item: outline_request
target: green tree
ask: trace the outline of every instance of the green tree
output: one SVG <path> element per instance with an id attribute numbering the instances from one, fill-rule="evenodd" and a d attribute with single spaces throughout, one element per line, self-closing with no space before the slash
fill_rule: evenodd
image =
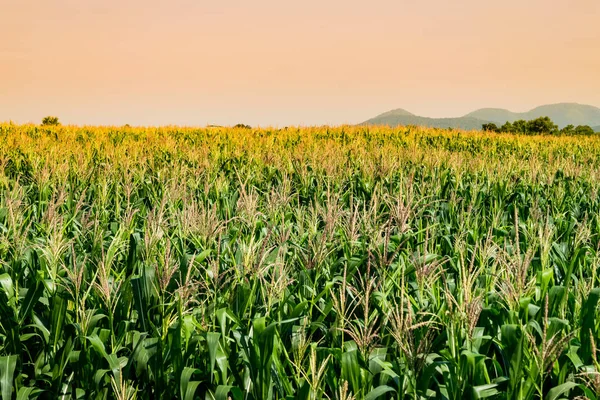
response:
<path id="1" fill-rule="evenodd" d="M 526 133 L 531 134 L 552 134 L 558 132 L 558 128 L 549 117 L 545 116 L 546 117 L 540 117 L 530 121 L 526 122 Z"/>
<path id="2" fill-rule="evenodd" d="M 570 124 L 560 130 L 560 133 L 566 135 L 572 135 L 575 133 L 575 129 L 574 125 Z"/>
<path id="3" fill-rule="evenodd" d="M 60 125 L 60 123 L 58 117 L 52 116 L 47 116 L 42 119 L 42 125 L 47 126 L 56 126 Z"/>
<path id="4" fill-rule="evenodd" d="M 594 135 L 595 133 L 594 131 L 590 126 L 586 125 L 578 125 L 574 130 L 574 134 L 579 135 Z"/>
<path id="5" fill-rule="evenodd" d="M 249 125 L 244 124 L 240 123 L 234 126 L 234 128 L 245 129 L 251 129 L 251 126 Z"/>
<path id="6" fill-rule="evenodd" d="M 513 132 L 523 134 L 528 134 L 529 132 L 528 126 L 528 122 L 524 120 L 518 120 L 513 123 Z"/>
<path id="7" fill-rule="evenodd" d="M 482 125 L 482 129 L 483 131 L 492 132 L 496 132 L 496 133 L 500 132 L 500 128 L 494 123 L 487 123 Z"/>
<path id="8" fill-rule="evenodd" d="M 510 133 L 514 131 L 514 128 L 512 124 L 508 121 L 507 122 L 503 124 L 500 128 L 500 131 L 506 133 Z"/>

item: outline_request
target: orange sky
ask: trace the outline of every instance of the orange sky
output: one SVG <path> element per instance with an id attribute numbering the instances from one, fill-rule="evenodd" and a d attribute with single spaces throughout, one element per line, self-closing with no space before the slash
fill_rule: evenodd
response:
<path id="1" fill-rule="evenodd" d="M 426 117 L 457 116 L 481 107 L 501 107 L 520 112 L 544 103 L 577 102 L 600 106 L 600 0 L 337 0 L 276 1 L 272 0 L 142 0 L 0 0 L 0 121 L 39 122 L 44 115 L 58 115 L 63 123 L 148 125 L 165 124 L 195 125 L 247 123 L 253 125 L 302 125 L 356 123 L 393 108 L 403 108 Z"/>

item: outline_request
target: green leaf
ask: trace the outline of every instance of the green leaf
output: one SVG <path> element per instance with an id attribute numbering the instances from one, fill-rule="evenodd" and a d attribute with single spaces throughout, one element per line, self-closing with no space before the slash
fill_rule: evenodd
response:
<path id="1" fill-rule="evenodd" d="M 600 288 L 596 288 L 591 290 L 585 303 L 582 307 L 579 319 L 581 322 L 580 336 L 582 355 L 585 361 L 590 361 L 592 350 L 590 333 L 596 332 L 596 311 L 600 296 Z"/>
<path id="2" fill-rule="evenodd" d="M 93 335 L 85 337 L 90 343 L 95 350 L 104 358 L 106 359 L 108 356 L 104 344 L 97 334 L 94 333 Z"/>
<path id="3" fill-rule="evenodd" d="M 148 312 L 154 303 L 151 288 L 155 273 L 153 268 L 147 267 L 142 270 L 142 275 L 138 277 L 131 279 L 133 294 L 134 305 L 138 314 L 138 318 L 141 320 L 143 331 L 148 331 L 149 327 Z"/>
<path id="4" fill-rule="evenodd" d="M 473 395 L 475 399 L 481 399 L 491 397 L 496 395 L 499 393 L 498 389 L 497 389 L 499 385 L 494 383 L 495 384 L 491 384 L 481 385 L 473 387 Z"/>
<path id="5" fill-rule="evenodd" d="M 596 393 L 595 393 L 589 388 L 585 386 L 580 387 L 583 391 L 588 400 L 598 400 Z"/>
<path id="6" fill-rule="evenodd" d="M 509 395 L 514 396 L 518 394 L 520 382 L 524 371 L 522 363 L 523 357 L 523 345 L 524 335 L 520 326 L 512 324 L 506 324 L 501 327 L 501 332 L 502 356 L 509 369 L 508 374 L 509 380 L 508 389 Z"/>
<path id="7" fill-rule="evenodd" d="M 364 398 L 364 400 L 374 400 L 378 398 L 386 393 L 391 392 L 395 392 L 395 389 L 386 385 L 382 385 L 370 391 Z"/>
<path id="8" fill-rule="evenodd" d="M 203 251 L 198 255 L 196 257 L 194 260 L 195 263 L 199 264 L 203 262 L 206 258 L 207 257 L 212 253 L 212 249 L 208 249 Z"/>
<path id="9" fill-rule="evenodd" d="M 243 392 L 237 387 L 230 386 L 219 385 L 215 393 L 215 400 L 228 400 L 230 392 L 233 400 L 243 400 L 244 398 Z"/>
<path id="10" fill-rule="evenodd" d="M 2 400 L 11 400 L 12 398 L 14 375 L 15 370 L 18 357 L 15 355 L 10 355 L 8 356 L 0 357 L 0 381 Z"/>
<path id="11" fill-rule="evenodd" d="M 567 382 L 562 384 L 551 389 L 548 393 L 546 399 L 549 400 L 556 400 L 560 398 L 560 396 L 566 393 L 572 389 L 576 387 L 581 386 L 580 385 L 573 382 Z"/>
<path id="12" fill-rule="evenodd" d="M 63 293 L 62 295 L 61 290 L 57 290 L 56 294 L 54 295 L 52 300 L 51 329 L 51 333 L 50 337 L 52 342 L 53 347 L 55 350 L 62 333 L 66 315 L 67 307 L 67 300 L 63 298 Z"/>
<path id="13" fill-rule="evenodd" d="M 214 368 L 218 345 L 219 345 L 220 333 L 208 332 L 206 338 L 207 340 L 207 344 L 209 352 L 210 372 L 210 379 L 212 384 L 214 377 Z"/>
<path id="14" fill-rule="evenodd" d="M 37 398 L 43 391 L 39 389 L 32 387 L 21 387 L 18 392 L 17 395 L 16 399 L 19 400 L 28 400 Z"/>
<path id="15" fill-rule="evenodd" d="M 29 315 L 31 311 L 42 295 L 44 290 L 44 285 L 40 282 L 36 280 L 35 286 L 29 288 L 25 297 L 25 298 L 20 307 L 19 314 L 20 323 L 22 324 Z"/>
<path id="16" fill-rule="evenodd" d="M 197 388 L 201 382 L 197 381 L 191 381 L 192 376 L 196 373 L 201 372 L 197 369 L 188 367 L 185 367 L 182 372 L 180 382 L 180 394 L 182 399 L 188 399 L 193 400 L 195 393 Z"/>
<path id="17" fill-rule="evenodd" d="M 94 381 L 98 390 L 102 388 L 101 384 L 103 381 L 106 375 L 109 371 L 110 370 L 103 369 L 99 369 L 95 372 L 94 377 Z"/>
<path id="18" fill-rule="evenodd" d="M 341 375 L 342 379 L 348 381 L 350 385 L 351 389 L 353 393 L 358 393 L 361 388 L 361 378 L 360 369 L 358 357 L 358 351 L 355 347 L 353 350 L 347 351 L 342 354 L 342 366 Z M 349 345 L 349 342 L 345 343 Z"/>
<path id="19" fill-rule="evenodd" d="M 7 297 L 9 301 L 14 297 L 14 288 L 12 279 L 9 274 L 3 273 L 5 274 L 0 275 L 0 285 L 6 294 Z"/>
<path id="20" fill-rule="evenodd" d="M 144 278 L 140 277 L 131 279 L 132 288 L 133 290 L 134 304 L 138 313 L 138 317 L 141 322 L 142 328 L 143 331 L 147 331 L 149 327 L 147 320 L 147 305 L 144 286 L 145 282 Z"/>

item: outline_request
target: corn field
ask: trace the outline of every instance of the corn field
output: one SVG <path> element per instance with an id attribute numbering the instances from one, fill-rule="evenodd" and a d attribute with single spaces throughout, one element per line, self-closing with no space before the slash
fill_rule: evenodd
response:
<path id="1" fill-rule="evenodd" d="M 600 138 L 546 137 L 428 129 L 360 127 L 261 129 L 208 128 L 52 127 L 0 124 L 0 399 L 208 399 L 227 400 L 296 399 L 600 399 L 599 329 L 600 269 Z"/>

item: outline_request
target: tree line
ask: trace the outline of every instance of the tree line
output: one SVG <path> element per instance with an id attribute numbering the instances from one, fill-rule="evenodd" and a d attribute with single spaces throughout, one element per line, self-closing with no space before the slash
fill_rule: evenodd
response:
<path id="1" fill-rule="evenodd" d="M 525 120 L 517 120 L 512 123 L 507 121 L 506 123 L 499 127 L 494 123 L 486 123 L 482 125 L 482 130 L 490 132 L 503 133 L 512 133 L 530 135 L 551 134 L 574 135 L 591 135 L 595 134 L 594 130 L 588 125 L 581 125 L 575 126 L 570 124 L 561 129 L 548 117 L 546 116 L 527 121 Z"/>

